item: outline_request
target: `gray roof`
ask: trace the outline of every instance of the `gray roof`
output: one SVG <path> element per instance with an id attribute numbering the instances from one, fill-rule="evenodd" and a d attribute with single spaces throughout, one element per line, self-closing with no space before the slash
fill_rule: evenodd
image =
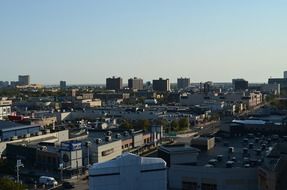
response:
<path id="1" fill-rule="evenodd" d="M 41 127 L 38 125 L 29 125 L 21 124 L 9 121 L 0 121 L 0 131 L 4 131 L 2 132 L 7 131 L 16 130 L 29 128 L 36 127 Z"/>

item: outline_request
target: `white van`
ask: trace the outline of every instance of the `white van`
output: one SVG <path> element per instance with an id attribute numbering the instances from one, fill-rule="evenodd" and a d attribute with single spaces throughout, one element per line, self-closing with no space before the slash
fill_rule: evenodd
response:
<path id="1" fill-rule="evenodd" d="M 39 179 L 39 184 L 44 185 L 42 184 L 49 186 L 57 186 L 58 184 L 58 182 L 54 179 L 56 178 L 45 176 L 41 176 Z"/>

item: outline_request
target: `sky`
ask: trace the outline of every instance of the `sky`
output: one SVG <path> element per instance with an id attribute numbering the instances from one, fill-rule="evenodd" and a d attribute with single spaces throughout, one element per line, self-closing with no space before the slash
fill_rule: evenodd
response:
<path id="1" fill-rule="evenodd" d="M 168 78 L 174 83 L 178 77 L 190 77 L 192 82 L 212 81 L 217 82 L 231 82 L 232 78 L 243 78 L 252 82 L 267 82 L 269 77 L 283 77 L 283 71 L 287 69 L 287 0 L 157 0 L 0 0 L 0 80 L 9 81 L 17 80 L 18 74 L 30 74 L 32 83 L 51 84 L 58 84 L 60 80 L 66 80 L 68 84 L 98 84 L 105 83 L 105 78 L 113 76 L 121 76 L 125 82 L 132 77 L 140 77 L 147 81 L 161 77 Z"/>

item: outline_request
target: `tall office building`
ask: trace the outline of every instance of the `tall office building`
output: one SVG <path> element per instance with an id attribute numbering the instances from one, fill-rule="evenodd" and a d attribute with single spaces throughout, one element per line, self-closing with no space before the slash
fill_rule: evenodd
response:
<path id="1" fill-rule="evenodd" d="M 203 91 L 204 93 L 208 93 L 211 92 L 211 91 L 213 87 L 213 82 L 212 81 L 208 81 L 204 83 L 203 86 Z"/>
<path id="2" fill-rule="evenodd" d="M 284 71 L 284 78 L 287 79 L 287 71 Z"/>
<path id="3" fill-rule="evenodd" d="M 60 81 L 60 89 L 66 89 L 67 85 L 66 86 L 66 81 Z"/>
<path id="4" fill-rule="evenodd" d="M 0 88 L 4 88 L 9 86 L 9 82 L 7 81 L 0 81 Z"/>
<path id="5" fill-rule="evenodd" d="M 19 75 L 18 78 L 18 85 L 24 86 L 25 85 L 29 85 L 30 83 L 30 76 L 28 75 Z"/>
<path id="6" fill-rule="evenodd" d="M 190 78 L 181 78 L 183 77 L 177 79 L 177 88 L 180 89 L 184 89 L 189 87 L 190 85 Z"/>
<path id="7" fill-rule="evenodd" d="M 136 78 L 130 78 L 128 81 L 128 85 L 129 89 L 131 89 L 142 90 L 143 88 L 143 79 L 138 78 L 134 77 Z"/>
<path id="8" fill-rule="evenodd" d="M 233 79 L 232 82 L 233 86 L 235 91 L 243 91 L 247 89 L 248 89 L 248 81 L 247 81 L 243 79 Z"/>
<path id="9" fill-rule="evenodd" d="M 111 78 L 107 78 L 106 81 L 106 89 L 111 90 L 118 90 L 122 89 L 122 78 L 118 77 L 118 78 L 113 77 Z"/>
<path id="10" fill-rule="evenodd" d="M 268 83 L 269 84 L 280 84 L 280 88 L 283 89 L 283 88 L 287 88 L 287 78 L 269 78 Z"/>
<path id="11" fill-rule="evenodd" d="M 153 90 L 156 91 L 165 92 L 170 91 L 170 84 L 169 79 L 164 79 L 160 78 L 157 80 L 153 80 Z"/>

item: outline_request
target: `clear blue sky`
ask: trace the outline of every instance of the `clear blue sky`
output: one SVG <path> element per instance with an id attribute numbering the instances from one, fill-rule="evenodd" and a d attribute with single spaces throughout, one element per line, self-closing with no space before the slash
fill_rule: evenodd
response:
<path id="1" fill-rule="evenodd" d="M 65 80 L 69 83 L 104 83 L 106 77 L 115 75 L 123 77 L 124 81 L 133 76 L 142 77 L 145 81 L 160 77 L 169 78 L 174 82 L 178 76 L 190 77 L 192 81 L 205 81 L 209 80 L 221 82 L 241 77 L 253 82 L 266 82 L 269 77 L 281 77 L 284 70 L 287 70 L 287 0 L 281 0 L 121 0 L 0 0 L 0 80 L 16 80 L 18 74 L 30 74 L 33 83 L 56 84 L 61 80 Z"/>

